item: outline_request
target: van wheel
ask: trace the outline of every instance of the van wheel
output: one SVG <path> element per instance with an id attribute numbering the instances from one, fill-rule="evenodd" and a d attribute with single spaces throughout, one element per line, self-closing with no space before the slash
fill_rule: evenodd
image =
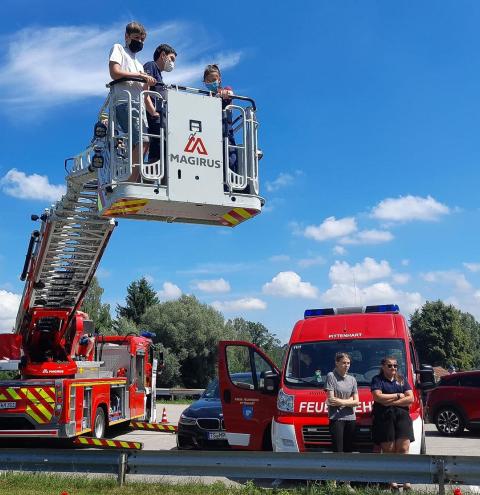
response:
<path id="1" fill-rule="evenodd" d="M 437 412 L 435 419 L 435 423 L 438 431 L 442 434 L 448 436 L 457 436 L 464 430 L 465 424 L 459 412 L 455 409 L 451 407 L 444 407 Z"/>
<path id="2" fill-rule="evenodd" d="M 106 427 L 106 422 L 105 413 L 102 407 L 98 407 L 96 410 L 95 416 L 93 424 L 92 435 L 95 438 L 104 438 Z"/>

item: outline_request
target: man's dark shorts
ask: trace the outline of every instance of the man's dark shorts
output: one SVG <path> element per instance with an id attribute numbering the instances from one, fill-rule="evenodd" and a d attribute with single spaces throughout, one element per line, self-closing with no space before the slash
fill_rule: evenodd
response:
<path id="1" fill-rule="evenodd" d="M 413 429 L 413 424 L 408 410 L 398 407 L 390 407 L 381 413 L 374 416 L 373 423 L 373 440 L 375 444 L 378 444 L 386 442 L 393 442 L 399 439 L 409 439 L 412 443 L 415 439 Z"/>

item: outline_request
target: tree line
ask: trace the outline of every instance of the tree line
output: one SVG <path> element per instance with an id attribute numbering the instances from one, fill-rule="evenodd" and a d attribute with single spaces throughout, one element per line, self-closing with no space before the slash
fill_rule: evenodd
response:
<path id="1" fill-rule="evenodd" d="M 151 284 L 144 278 L 132 282 L 127 288 L 125 304 L 116 306 L 116 318 L 112 318 L 109 305 L 101 302 L 103 291 L 95 277 L 81 307 L 90 317 L 99 333 L 125 335 L 131 333 L 138 334 L 145 329 L 152 333 L 154 342 L 164 354 L 165 368 L 159 379 L 158 385 L 162 387 L 181 386 L 191 388 L 202 388 L 216 375 L 217 345 L 219 340 L 243 340 L 252 342 L 264 350 L 280 367 L 287 347 L 261 323 L 249 321 L 242 318 L 227 319 L 212 306 L 202 303 L 195 296 L 183 295 L 175 301 L 160 302 Z M 410 316 L 410 327 L 421 362 L 444 367 L 454 366 L 458 369 L 472 369 L 480 367 L 480 323 L 470 314 L 438 300 L 427 302 Z"/>
<path id="2" fill-rule="evenodd" d="M 95 277 L 88 290 L 81 309 L 86 312 L 93 321 L 96 329 L 100 334 L 107 335 L 112 334 L 125 335 L 130 333 L 139 334 L 144 330 L 153 333 L 153 341 L 164 355 L 165 367 L 156 384 L 161 387 L 173 387 L 202 388 L 216 375 L 217 357 L 217 348 L 219 340 L 244 340 L 252 342 L 262 348 L 277 365 L 281 365 L 286 346 L 282 345 L 280 340 L 261 323 L 249 321 L 242 318 L 225 319 L 221 313 L 211 306 L 201 303 L 195 296 L 183 295 L 177 300 L 160 302 L 150 283 L 144 278 L 132 282 L 127 288 L 125 305 L 116 305 L 116 318 L 112 318 L 109 305 L 101 302 L 103 291 Z"/>

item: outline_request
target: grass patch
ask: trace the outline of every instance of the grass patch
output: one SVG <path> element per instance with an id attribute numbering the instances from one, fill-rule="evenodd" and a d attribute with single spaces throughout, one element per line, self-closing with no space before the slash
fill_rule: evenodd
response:
<path id="1" fill-rule="evenodd" d="M 26 473 L 9 472 L 0 474 L 0 494 L 17 495 L 136 495 L 140 493 L 147 494 L 175 495 L 188 493 L 190 495 L 325 495 L 345 495 L 349 493 L 342 487 L 335 488 L 331 483 L 322 484 L 316 483 L 302 484 L 294 488 L 287 489 L 283 488 L 262 488 L 255 486 L 252 482 L 248 482 L 238 488 L 224 485 L 221 481 L 206 485 L 198 483 L 173 484 L 166 483 L 128 482 L 122 488 L 117 485 L 116 478 L 110 477 L 87 477 L 83 475 L 58 475 L 39 473 L 34 474 Z M 356 494 L 361 495 L 383 495 L 387 492 L 374 489 L 357 489 Z"/>

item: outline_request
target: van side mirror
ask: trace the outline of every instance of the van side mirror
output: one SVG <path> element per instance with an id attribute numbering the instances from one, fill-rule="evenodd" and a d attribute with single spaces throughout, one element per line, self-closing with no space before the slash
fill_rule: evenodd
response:
<path id="1" fill-rule="evenodd" d="M 422 364 L 419 370 L 416 370 L 416 373 L 420 375 L 419 384 L 418 382 L 418 387 L 423 390 L 428 390 L 434 388 L 435 384 L 434 371 L 432 365 Z"/>
<path id="2" fill-rule="evenodd" d="M 263 387 L 262 382 L 260 388 L 264 393 L 269 394 L 277 394 L 279 387 L 280 376 L 274 371 L 266 371 L 261 373 L 260 378 L 261 382 L 263 381 Z"/>

